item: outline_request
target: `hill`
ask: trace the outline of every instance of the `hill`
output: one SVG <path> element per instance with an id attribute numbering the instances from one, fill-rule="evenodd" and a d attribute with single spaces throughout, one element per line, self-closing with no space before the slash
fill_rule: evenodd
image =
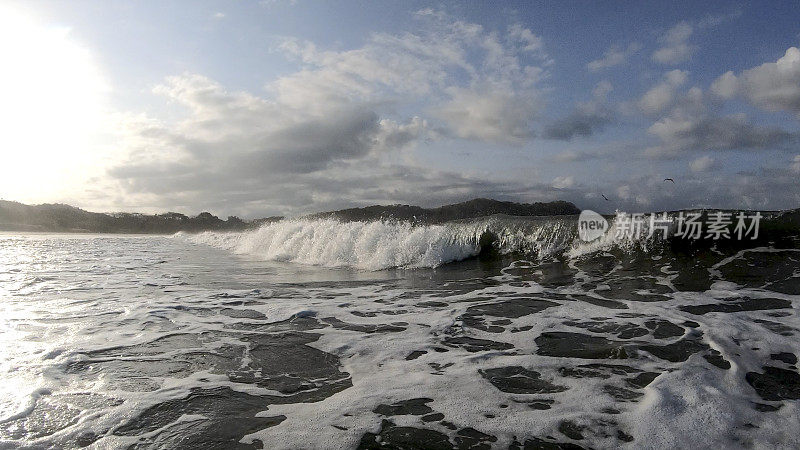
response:
<path id="1" fill-rule="evenodd" d="M 460 220 L 499 214 L 518 216 L 540 216 L 571 215 L 580 214 L 580 210 L 573 203 L 561 201 L 529 203 L 519 203 L 479 198 L 464 202 L 433 208 L 425 208 L 407 205 L 370 206 L 361 208 L 354 208 L 316 214 L 309 217 L 333 217 L 348 221 L 366 221 L 384 219 L 411 220 L 429 223 L 437 223 L 455 220 Z"/>
<path id="2" fill-rule="evenodd" d="M 232 215 L 225 220 L 206 212 L 193 217 L 174 212 L 152 215 L 136 213 L 97 213 L 62 204 L 28 205 L 16 202 L 0 200 L 0 231 L 69 232 L 170 234 L 180 231 L 192 232 L 209 231 L 235 231 L 258 227 L 264 223 L 280 220 L 281 216 L 246 221 Z M 523 216 L 539 216 L 579 214 L 580 210 L 571 203 L 562 201 L 529 204 L 499 201 L 487 199 L 475 199 L 466 202 L 434 208 L 425 208 L 407 205 L 372 206 L 361 208 L 354 208 L 315 214 L 304 217 L 311 218 L 331 217 L 346 221 L 367 221 L 385 219 L 407 220 L 434 223 L 500 214 Z"/>
<path id="3" fill-rule="evenodd" d="M 172 212 L 154 215 L 134 213 L 98 213 L 86 211 L 69 205 L 57 204 L 26 205 L 21 203 L 0 200 L 0 230 L 7 231 L 70 232 L 123 233 L 143 233 L 166 234 L 182 231 L 227 230 L 240 230 L 249 227 L 249 223 L 233 216 L 223 220 L 207 212 L 192 217 Z"/>

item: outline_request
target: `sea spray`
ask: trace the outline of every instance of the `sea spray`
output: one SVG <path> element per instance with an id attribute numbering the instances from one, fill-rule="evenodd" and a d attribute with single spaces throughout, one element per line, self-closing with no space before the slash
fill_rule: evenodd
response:
<path id="1" fill-rule="evenodd" d="M 180 236 L 195 243 L 206 244 L 266 260 L 283 261 L 329 267 L 350 267 L 366 270 L 378 270 L 397 267 L 408 268 L 432 267 L 477 256 L 490 248 L 502 254 L 521 252 L 533 252 L 543 255 L 562 250 L 572 239 L 571 223 L 558 220 L 523 220 L 505 217 L 491 217 L 479 220 L 454 222 L 438 225 L 386 220 L 366 222 L 344 222 L 333 219 L 307 219 L 285 220 L 264 225 L 257 230 L 230 233 L 206 232 L 194 235 L 181 233 Z"/>
<path id="2" fill-rule="evenodd" d="M 619 222 L 624 212 L 608 217 L 609 223 L 604 233 L 589 243 L 579 238 L 577 216 L 527 217 L 498 215 L 475 219 L 437 223 L 397 220 L 347 221 L 331 218 L 288 219 L 266 224 L 257 229 L 239 232 L 205 232 L 197 234 L 177 233 L 177 237 L 199 244 L 205 244 L 263 260 L 289 262 L 328 267 L 347 267 L 371 271 L 392 268 L 430 268 L 478 256 L 507 255 L 538 259 L 556 258 L 575 259 L 606 252 L 629 254 L 633 252 L 657 253 L 683 249 L 718 246 L 737 248 L 759 247 L 778 240 L 795 242 L 800 236 L 797 225 L 788 214 L 765 215 L 758 241 L 749 239 L 718 241 L 705 238 L 694 240 L 673 236 L 678 213 L 669 213 L 671 235 L 667 239 L 660 233 L 650 233 L 648 223 L 643 221 L 640 234 L 625 234 Z"/>

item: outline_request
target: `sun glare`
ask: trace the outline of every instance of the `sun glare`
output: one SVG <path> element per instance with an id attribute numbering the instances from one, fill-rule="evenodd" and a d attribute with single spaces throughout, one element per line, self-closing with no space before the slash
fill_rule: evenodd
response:
<path id="1" fill-rule="evenodd" d="M 3 68 L 0 72 L 0 122 L 2 129 L 0 136 L 0 198 L 31 202 L 41 201 L 60 197 L 90 164 L 103 119 L 103 102 L 107 87 L 89 52 L 71 40 L 69 28 L 51 26 L 40 23 L 24 13 L 7 7 L 0 7 L 0 53 L 3 59 Z"/>

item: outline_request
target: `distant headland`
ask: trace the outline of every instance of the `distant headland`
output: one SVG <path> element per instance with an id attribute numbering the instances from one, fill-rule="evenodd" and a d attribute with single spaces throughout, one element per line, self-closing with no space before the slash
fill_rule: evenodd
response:
<path id="1" fill-rule="evenodd" d="M 50 204 L 28 205 L 17 202 L 0 200 L 0 231 L 47 232 L 120 233 L 170 234 L 181 231 L 190 232 L 213 231 L 238 231 L 258 227 L 263 224 L 283 219 L 279 216 L 250 220 L 244 220 L 234 216 L 222 219 L 208 212 L 203 212 L 195 216 L 172 212 L 160 214 L 145 214 L 124 212 L 116 213 L 98 213 L 63 204 Z M 405 205 L 378 205 L 312 214 L 303 217 L 310 218 L 334 218 L 345 221 L 368 221 L 385 219 L 418 221 L 428 223 L 438 223 L 453 220 L 460 220 L 499 214 L 518 216 L 546 216 L 579 214 L 580 210 L 574 204 L 564 201 L 520 203 L 479 198 L 464 202 L 433 208 Z"/>

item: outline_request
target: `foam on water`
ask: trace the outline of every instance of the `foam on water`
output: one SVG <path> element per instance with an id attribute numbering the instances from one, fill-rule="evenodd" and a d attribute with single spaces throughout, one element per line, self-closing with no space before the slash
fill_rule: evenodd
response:
<path id="1" fill-rule="evenodd" d="M 205 244 L 270 261 L 283 261 L 328 267 L 349 267 L 364 270 L 380 270 L 390 268 L 429 268 L 474 257 L 490 249 L 502 255 L 513 254 L 538 258 L 563 255 L 568 258 L 578 258 L 600 252 L 615 250 L 626 252 L 637 250 L 646 252 L 657 244 L 658 236 L 649 236 L 647 223 L 642 224 L 642 235 L 618 233 L 619 214 L 611 219 L 609 229 L 599 238 L 590 242 L 584 242 L 577 238 L 577 219 L 573 216 L 548 218 L 499 216 L 440 224 L 428 224 L 389 220 L 366 222 L 343 222 L 336 219 L 289 219 L 266 224 L 257 229 L 241 232 L 205 232 L 197 234 L 177 233 L 177 237 L 199 244 Z"/>
<path id="2" fill-rule="evenodd" d="M 796 372 L 796 367 L 770 358 L 780 352 L 798 354 L 800 252 L 796 249 L 756 248 L 724 255 L 709 252 L 705 266 L 685 268 L 681 259 L 649 254 L 620 259 L 603 246 L 565 261 L 541 257 L 573 247 L 571 232 L 533 222 L 489 219 L 467 223 L 418 225 L 388 222 L 284 221 L 247 233 L 207 233 L 175 239 L 159 237 L 53 237 L 0 239 L 0 287 L 4 356 L 0 368 L 11 401 L 0 402 L 0 446 L 68 447 L 91 441 L 100 448 L 191 446 L 193 436 L 218 437 L 235 428 L 234 442 L 263 444 L 264 448 L 351 448 L 389 426 L 438 432 L 454 444 L 476 434 L 484 445 L 500 449 L 532 438 L 596 448 L 737 447 L 800 447 L 798 401 L 788 389 L 778 401 L 761 398 L 747 377 L 769 365 Z M 367 269 L 437 266 L 479 254 L 489 232 L 498 251 L 527 253 L 530 257 L 484 265 L 468 260 L 443 269 L 376 272 L 362 279 L 356 271 L 301 267 L 293 269 L 269 261 Z M 387 405 L 422 398 L 436 419 L 405 411 L 387 416 Z M 274 422 L 235 429 L 237 424 L 257 417 Z M 502 376 L 502 370 L 518 367 L 539 374 L 533 377 L 517 370 Z M 206 402 L 191 403 L 209 391 L 217 396 Z M 656 376 L 648 385 L 635 380 L 641 374 Z M 763 309 L 731 309 L 746 301 Z M 718 306 L 703 312 L 687 308 L 700 305 Z M 494 380 L 486 373 L 501 370 Z"/>
<path id="3" fill-rule="evenodd" d="M 489 245 L 501 253 L 532 252 L 542 255 L 562 250 L 572 239 L 571 223 L 541 219 L 534 221 L 506 218 L 488 218 L 478 220 L 448 223 L 439 225 L 419 224 L 401 221 L 343 222 L 333 219 L 295 219 L 266 224 L 256 230 L 241 232 L 206 232 L 194 235 L 183 233 L 177 235 L 193 242 L 206 244 L 272 261 L 285 261 L 329 267 L 350 267 L 366 270 L 378 270 L 397 267 L 408 268 L 434 267 L 476 256 Z"/>
<path id="4" fill-rule="evenodd" d="M 416 227 L 408 223 L 372 222 L 358 222 L 342 223 L 329 218 L 328 220 L 289 220 L 265 225 L 255 231 L 240 233 L 203 233 L 189 238 L 195 242 L 206 243 L 269 260 L 293 262 L 331 267 L 351 267 L 372 270 L 394 267 L 430 267 L 475 256 L 480 250 L 479 243 L 480 229 L 454 229 L 443 226 Z"/>

